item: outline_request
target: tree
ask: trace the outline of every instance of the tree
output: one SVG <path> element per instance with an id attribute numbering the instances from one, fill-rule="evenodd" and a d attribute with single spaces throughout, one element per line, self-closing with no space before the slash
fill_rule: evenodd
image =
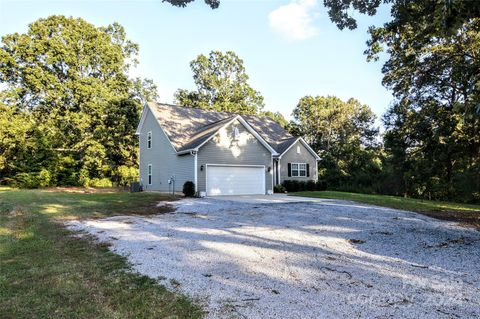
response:
<path id="1" fill-rule="evenodd" d="M 167 2 L 173 5 L 173 6 L 182 7 L 186 7 L 186 5 L 196 0 L 164 0 L 162 1 Z M 207 5 L 214 9 L 218 8 L 220 4 L 220 0 L 204 0 Z"/>
<path id="2" fill-rule="evenodd" d="M 137 154 L 133 144 L 121 153 L 124 158 L 118 159 L 117 146 L 106 142 L 110 137 L 106 138 L 103 134 L 112 134 L 112 129 L 117 130 L 115 136 L 135 134 L 130 124 L 127 131 L 120 131 L 123 126 L 116 127 L 109 119 L 124 111 L 118 109 L 125 107 L 124 100 L 141 101 L 156 97 L 156 88 L 150 80 L 134 79 L 128 77 L 129 68 L 137 63 L 138 45 L 127 39 L 124 28 L 117 23 L 104 27 L 97 27 L 82 19 L 60 16 L 52 16 L 44 19 L 40 19 L 29 25 L 27 33 L 21 34 L 17 33 L 3 36 L 0 51 L 0 81 L 2 85 L 0 100 L 9 112 L 14 112 L 19 118 L 27 117 L 46 142 L 51 152 L 55 153 L 55 165 L 48 166 L 39 159 L 39 164 L 51 168 L 52 184 L 88 184 L 90 180 L 99 180 L 110 177 L 115 162 L 127 162 L 133 166 Z M 129 114 L 134 122 L 138 115 Z"/>
<path id="3" fill-rule="evenodd" d="M 392 160 L 403 163 L 404 194 L 426 198 L 476 200 L 480 199 L 480 138 L 479 134 L 480 116 L 477 110 L 480 100 L 480 77 L 478 73 L 480 62 L 478 55 L 480 51 L 480 19 L 474 19 L 464 25 L 453 35 L 429 39 L 425 39 L 406 29 L 394 34 L 385 33 L 379 34 L 379 41 L 384 41 L 388 44 L 390 57 L 383 69 L 384 75 L 384 84 L 394 92 L 397 102 L 385 116 L 384 121 L 387 128 L 385 144 L 397 150 L 391 152 Z"/>
<path id="4" fill-rule="evenodd" d="M 385 133 L 386 169 L 391 175 L 388 179 L 400 181 L 397 185 L 391 184 L 396 194 L 426 198 L 480 201 L 480 75 L 477 71 L 480 67 L 480 1 L 440 0 L 405 1 L 397 0 L 382 1 L 391 4 L 392 20 L 382 25 L 368 29 L 371 36 L 366 52 L 368 60 L 377 60 L 380 53 L 385 49 L 389 57 L 382 70 L 384 74 L 383 84 L 394 92 L 395 101 L 383 118 L 387 129 Z M 352 7 L 360 12 L 372 15 L 383 2 L 376 0 L 325 0 L 332 19 L 341 28 L 356 28 L 356 21 L 350 16 Z"/>
<path id="5" fill-rule="evenodd" d="M 209 110 L 231 112 L 243 114 L 258 114 L 264 108 L 263 98 L 259 92 L 250 87 L 248 83 L 249 78 L 245 71 L 242 60 L 233 52 L 229 51 L 225 52 L 211 51 L 208 57 L 202 54 L 190 63 L 195 83 L 197 87 L 197 91 L 191 91 L 180 89 L 175 93 L 175 100 L 177 104 L 187 107 L 196 107 Z"/>
<path id="6" fill-rule="evenodd" d="M 266 111 L 261 114 L 272 119 L 283 127 L 287 129 L 289 125 L 289 123 L 281 113 L 277 111 L 277 112 Z"/>
<path id="7" fill-rule="evenodd" d="M 319 174 L 321 178 L 326 180 L 331 187 L 344 187 L 348 184 L 363 187 L 371 186 L 375 174 L 379 173 L 381 164 L 378 152 L 378 143 L 377 139 L 378 129 L 374 127 L 375 116 L 369 107 L 354 99 L 350 99 L 345 102 L 334 96 L 321 97 L 306 96 L 301 98 L 293 113 L 294 120 L 291 124 L 294 133 L 302 136 L 320 155 L 322 159 L 319 164 Z"/>
<path id="8" fill-rule="evenodd" d="M 480 3 L 477 1 L 453 0 L 418 0 L 414 1 L 396 0 L 324 0 L 324 4 L 328 9 L 328 13 L 331 20 L 341 29 L 347 28 L 352 29 L 358 28 L 356 20 L 353 16 L 355 11 L 369 15 L 376 15 L 378 7 L 383 4 L 391 6 L 391 11 L 392 21 L 387 23 L 388 27 L 392 29 L 406 24 L 427 26 L 427 28 L 417 29 L 417 31 L 423 33 L 428 32 L 430 36 L 438 36 L 450 33 L 455 33 L 457 29 L 472 18 L 480 17 Z"/>

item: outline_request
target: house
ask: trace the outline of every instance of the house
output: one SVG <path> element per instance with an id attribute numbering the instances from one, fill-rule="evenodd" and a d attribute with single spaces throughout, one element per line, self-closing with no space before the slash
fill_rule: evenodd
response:
<path id="1" fill-rule="evenodd" d="M 136 133 L 139 135 L 140 155 L 140 181 L 144 189 L 166 192 L 173 191 L 181 191 L 186 181 L 194 181 L 196 194 L 209 196 L 220 195 L 272 194 L 274 184 L 280 184 L 285 180 L 317 180 L 317 162 L 320 158 L 302 138 L 292 136 L 276 122 L 267 117 L 208 111 L 200 109 L 150 102 L 145 105 Z"/>

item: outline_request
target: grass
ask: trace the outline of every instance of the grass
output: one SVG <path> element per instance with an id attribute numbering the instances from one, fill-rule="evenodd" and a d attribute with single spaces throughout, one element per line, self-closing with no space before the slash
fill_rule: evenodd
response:
<path id="1" fill-rule="evenodd" d="M 152 214 L 166 211 L 156 207 L 156 203 L 166 197 L 152 193 L 137 193 L 133 194 L 111 190 L 99 192 L 77 190 L 19 190 L 0 188 L 0 318 L 200 318 L 203 312 L 187 298 L 169 291 L 152 279 L 132 272 L 126 259 L 110 252 L 106 246 L 97 244 L 90 238 L 77 238 L 57 221 L 75 218 L 92 218 L 131 214 Z"/>
<path id="2" fill-rule="evenodd" d="M 417 212 L 438 219 L 460 222 L 462 224 L 475 227 L 480 229 L 480 205 L 466 204 L 450 202 L 434 201 L 406 198 L 394 196 L 365 194 L 333 191 L 306 191 L 290 194 L 294 196 L 300 196 L 354 201 L 367 204 L 397 209 Z"/>

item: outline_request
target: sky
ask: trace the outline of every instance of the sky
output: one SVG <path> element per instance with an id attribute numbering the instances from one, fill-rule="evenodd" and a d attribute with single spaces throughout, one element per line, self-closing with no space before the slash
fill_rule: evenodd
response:
<path id="1" fill-rule="evenodd" d="M 178 88 L 195 89 L 189 62 L 200 54 L 208 54 L 211 50 L 234 51 L 244 62 L 250 85 L 264 96 L 266 110 L 279 111 L 289 119 L 301 96 L 310 95 L 335 95 L 345 100 L 352 97 L 370 106 L 379 118 L 384 113 L 393 99 L 391 93 L 381 85 L 381 69 L 383 62 L 367 62 L 363 52 L 366 48 L 367 28 L 371 25 L 380 25 L 389 20 L 388 8 L 381 8 L 376 16 L 368 17 L 352 11 L 358 22 L 358 28 L 352 31 L 346 30 L 341 31 L 330 21 L 322 0 L 221 0 L 220 8 L 212 11 L 202 0 L 198 0 L 184 8 L 177 8 L 158 0 L 58 0 L 54 1 L 32 0 L 0 0 L 0 35 L 27 31 L 28 24 L 42 17 L 57 14 L 82 18 L 100 27 L 117 21 L 125 27 L 128 38 L 140 45 L 139 64 L 136 69 L 131 71 L 132 75 L 153 79 L 159 90 L 161 102 L 173 103 L 173 94 Z"/>

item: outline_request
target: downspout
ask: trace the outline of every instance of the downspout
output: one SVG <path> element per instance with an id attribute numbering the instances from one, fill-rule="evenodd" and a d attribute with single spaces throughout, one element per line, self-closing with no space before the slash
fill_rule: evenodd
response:
<path id="1" fill-rule="evenodd" d="M 197 184 L 198 164 L 197 151 L 193 150 L 189 153 L 194 156 L 194 181 L 195 195 L 198 195 L 198 188 Z"/>

